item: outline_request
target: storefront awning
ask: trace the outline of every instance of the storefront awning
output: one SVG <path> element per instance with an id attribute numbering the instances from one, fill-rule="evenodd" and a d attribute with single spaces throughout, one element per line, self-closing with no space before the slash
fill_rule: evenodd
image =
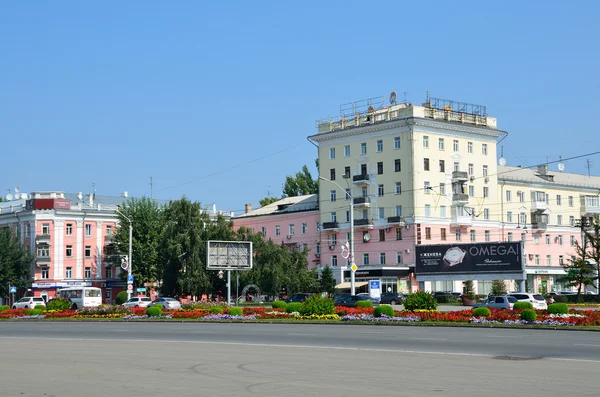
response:
<path id="1" fill-rule="evenodd" d="M 343 282 L 335 286 L 336 289 L 350 289 L 351 287 L 351 282 Z M 355 288 L 359 288 L 368 284 L 368 282 L 355 282 Z"/>

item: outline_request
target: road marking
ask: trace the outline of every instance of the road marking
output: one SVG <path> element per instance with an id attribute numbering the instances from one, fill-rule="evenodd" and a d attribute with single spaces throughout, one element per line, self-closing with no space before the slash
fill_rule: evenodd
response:
<path id="1" fill-rule="evenodd" d="M 600 347 L 600 344 L 574 344 L 574 346 L 587 346 L 596 347 Z"/>
<path id="2" fill-rule="evenodd" d="M 449 339 L 441 338 L 427 338 L 429 337 L 417 338 L 413 337 L 408 339 L 415 340 L 429 340 L 442 341 L 446 341 Z"/>

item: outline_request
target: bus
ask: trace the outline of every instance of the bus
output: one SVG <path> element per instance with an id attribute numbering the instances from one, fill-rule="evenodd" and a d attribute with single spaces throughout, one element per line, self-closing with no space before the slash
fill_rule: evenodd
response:
<path id="1" fill-rule="evenodd" d="M 63 288 L 58 291 L 58 297 L 65 299 L 69 299 L 72 303 L 72 309 L 76 309 L 86 307 L 96 307 L 102 304 L 102 294 L 100 288 L 92 287 L 71 287 L 69 288 Z"/>

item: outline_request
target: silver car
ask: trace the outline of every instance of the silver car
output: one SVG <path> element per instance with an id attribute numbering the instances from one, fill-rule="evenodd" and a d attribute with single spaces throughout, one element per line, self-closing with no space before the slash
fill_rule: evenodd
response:
<path id="1" fill-rule="evenodd" d="M 481 303 L 477 303 L 473 305 L 473 308 L 482 307 L 486 307 L 496 309 L 503 309 L 512 310 L 514 305 L 517 301 L 517 299 L 511 296 L 490 296 L 485 302 Z"/>
<path id="2" fill-rule="evenodd" d="M 151 307 L 155 305 L 161 305 L 166 309 L 172 310 L 176 310 L 181 308 L 181 302 L 173 298 L 167 297 L 160 297 L 153 301 L 148 307 Z"/>
<path id="3" fill-rule="evenodd" d="M 134 308 L 147 308 L 151 303 L 152 302 L 150 298 L 146 297 L 132 297 L 122 305 L 122 306 Z"/>
<path id="4" fill-rule="evenodd" d="M 507 295 L 513 297 L 520 302 L 530 302 L 534 309 L 543 310 L 547 310 L 548 306 L 546 301 L 544 297 L 540 294 L 514 292 Z"/>

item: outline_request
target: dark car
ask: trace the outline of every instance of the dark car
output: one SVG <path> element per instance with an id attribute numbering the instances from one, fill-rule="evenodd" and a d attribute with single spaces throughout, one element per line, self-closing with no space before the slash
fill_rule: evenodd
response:
<path id="1" fill-rule="evenodd" d="M 332 300 L 334 301 L 335 305 L 341 305 L 345 299 L 346 299 L 352 295 L 349 293 L 337 293 L 332 296 Z"/>
<path id="2" fill-rule="evenodd" d="M 402 294 L 396 293 L 382 293 L 380 299 L 380 304 L 388 304 L 395 305 L 400 304 L 402 303 L 404 298 Z"/>
<path id="3" fill-rule="evenodd" d="M 286 303 L 297 302 L 303 302 L 308 298 L 314 294 L 311 293 L 298 293 L 291 296 L 291 297 L 285 300 Z"/>
<path id="4" fill-rule="evenodd" d="M 362 301 L 371 301 L 374 305 L 380 302 L 376 301 L 375 301 L 367 295 L 352 295 L 347 297 L 339 304 L 339 306 L 352 307 L 356 307 L 357 302 Z"/>

